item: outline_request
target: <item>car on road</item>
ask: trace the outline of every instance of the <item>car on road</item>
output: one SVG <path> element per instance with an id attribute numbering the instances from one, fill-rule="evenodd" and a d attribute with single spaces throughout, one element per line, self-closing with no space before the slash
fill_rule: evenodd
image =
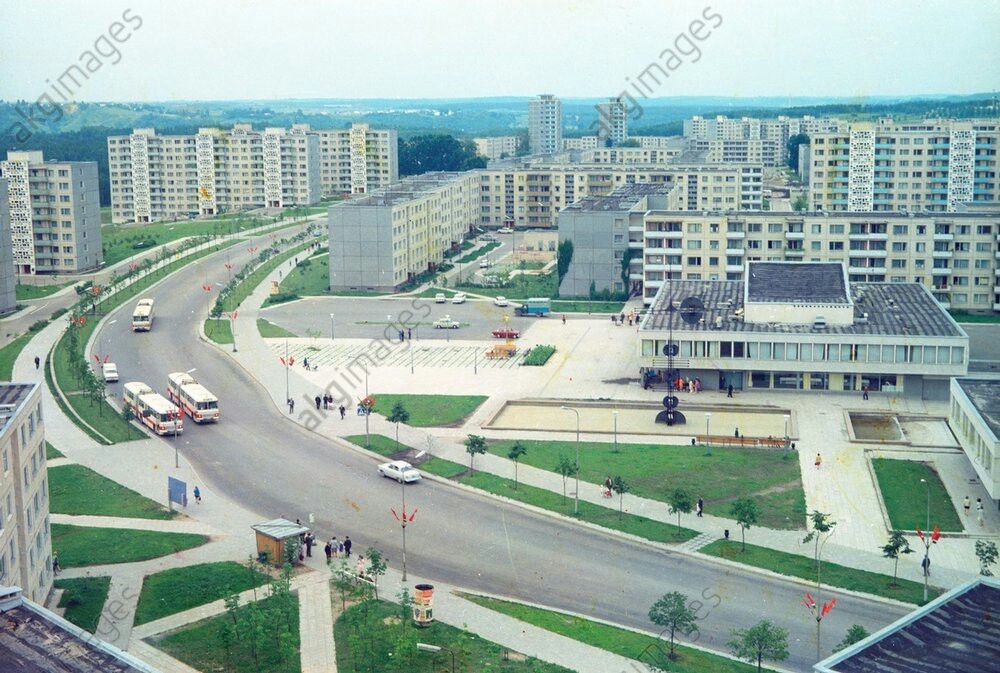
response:
<path id="1" fill-rule="evenodd" d="M 491 234 L 484 234 L 480 236 L 480 240 L 482 241 L 489 242 L 493 242 L 497 241 L 497 239 L 495 235 Z"/>
<path id="2" fill-rule="evenodd" d="M 466 294 L 459 292 L 454 295 L 452 299 L 452 304 L 461 304 L 466 302 L 467 298 Z"/>
<path id="3" fill-rule="evenodd" d="M 443 293 L 437 293 L 435 296 L 435 303 L 446 303 L 447 299 L 446 300 L 446 295 Z"/>
<path id="4" fill-rule="evenodd" d="M 502 327 L 493 330 L 492 335 L 497 338 L 512 339 L 518 339 L 521 333 L 515 329 L 507 327 Z"/>
<path id="5" fill-rule="evenodd" d="M 406 461 L 392 461 L 378 465 L 378 472 L 384 477 L 391 478 L 401 483 L 411 483 L 420 481 L 422 477 L 419 471 Z"/>
<path id="6" fill-rule="evenodd" d="M 494 305 L 500 307 L 505 307 L 509 306 L 509 302 L 505 297 L 501 296 L 497 296 L 494 300 Z"/>
<path id="7" fill-rule="evenodd" d="M 497 230 L 498 235 L 499 234 L 512 234 L 514 230 L 508 227 L 504 227 Z"/>
<path id="8" fill-rule="evenodd" d="M 119 375 L 117 365 L 111 362 L 107 362 L 102 364 L 102 374 L 105 382 L 119 382 Z"/>
<path id="9" fill-rule="evenodd" d="M 484 269 L 486 269 L 490 267 L 490 263 L 488 260 L 484 259 L 482 260 L 481 260 L 479 264 L 479 268 Z"/>
<path id="10" fill-rule="evenodd" d="M 450 318 L 450 316 L 446 316 L 437 320 L 432 323 L 434 328 L 439 329 L 459 329 L 460 323 Z"/>

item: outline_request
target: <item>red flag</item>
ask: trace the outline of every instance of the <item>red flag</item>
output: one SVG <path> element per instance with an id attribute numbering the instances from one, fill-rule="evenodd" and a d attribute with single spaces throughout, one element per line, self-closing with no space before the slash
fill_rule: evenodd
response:
<path id="1" fill-rule="evenodd" d="M 916 533 L 918 537 L 922 540 L 924 539 L 923 536 L 923 534 L 920 528 L 918 526 L 916 529 Z"/>
<path id="2" fill-rule="evenodd" d="M 109 360 L 110 355 L 105 355 L 104 360 L 104 361 L 106 364 Z"/>
<path id="3" fill-rule="evenodd" d="M 295 360 L 294 356 L 293 356 L 289 358 L 289 366 L 294 365 Z"/>
<path id="4" fill-rule="evenodd" d="M 409 518 L 409 520 L 410 522 L 414 521 L 417 510 L 418 509 L 414 509 Z"/>
<path id="5" fill-rule="evenodd" d="M 825 617 L 833 608 L 836 604 L 836 600 L 835 598 L 830 601 L 824 604 L 821 613 L 821 617 Z"/>
<path id="6" fill-rule="evenodd" d="M 101 361 L 98 355 L 94 354 L 94 358 L 100 365 Z"/>
<path id="7" fill-rule="evenodd" d="M 806 598 L 802 600 L 806 606 L 810 609 L 814 609 L 816 605 L 815 601 L 807 591 Z"/>
<path id="8" fill-rule="evenodd" d="M 398 522 L 399 518 L 399 517 L 394 508 L 390 508 L 390 510 L 394 517 Z"/>
<path id="9" fill-rule="evenodd" d="M 940 539 L 941 535 L 938 525 L 935 525 L 931 537 L 932 542 L 936 543 Z"/>

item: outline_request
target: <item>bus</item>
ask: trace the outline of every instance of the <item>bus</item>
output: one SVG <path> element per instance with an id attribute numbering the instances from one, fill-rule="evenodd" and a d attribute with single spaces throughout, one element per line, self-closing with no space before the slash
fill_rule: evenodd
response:
<path id="1" fill-rule="evenodd" d="M 150 331 L 153 323 L 153 310 L 154 300 L 151 298 L 144 298 L 139 301 L 133 313 L 132 322 L 132 331 Z"/>
<path id="2" fill-rule="evenodd" d="M 212 422 L 217 422 L 220 417 L 218 399 L 188 374 L 183 372 L 176 372 L 168 375 L 168 381 L 167 390 L 169 399 L 176 404 L 197 423 Z"/>
<path id="3" fill-rule="evenodd" d="M 147 384 L 140 382 L 129 382 L 124 385 L 124 402 L 133 412 L 136 418 L 158 435 L 179 434 L 183 431 L 183 419 L 182 412 L 171 402 L 151 389 Z"/>

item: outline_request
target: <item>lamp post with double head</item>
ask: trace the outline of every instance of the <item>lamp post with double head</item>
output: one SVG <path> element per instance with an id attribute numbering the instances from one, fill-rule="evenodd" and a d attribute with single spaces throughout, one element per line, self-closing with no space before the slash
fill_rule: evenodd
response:
<path id="1" fill-rule="evenodd" d="M 574 514 L 578 514 L 579 508 L 579 490 L 580 456 L 580 415 L 577 409 L 562 405 L 561 409 L 571 411 L 576 414 L 576 452 L 575 479 Z"/>

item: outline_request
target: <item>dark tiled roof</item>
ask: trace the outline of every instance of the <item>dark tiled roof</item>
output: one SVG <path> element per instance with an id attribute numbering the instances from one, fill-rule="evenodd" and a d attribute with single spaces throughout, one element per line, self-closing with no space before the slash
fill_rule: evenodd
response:
<path id="1" fill-rule="evenodd" d="M 843 267 L 840 263 L 764 262 L 749 262 L 747 271 L 748 301 L 757 302 L 776 302 L 780 303 L 793 302 L 847 304 L 848 298 L 844 275 Z"/>
<path id="2" fill-rule="evenodd" d="M 969 398 L 976 409 L 995 435 L 1000 439 L 1000 380 L 974 379 L 962 378 L 957 380 L 958 384 Z"/>
<path id="3" fill-rule="evenodd" d="M 563 210 L 570 211 L 627 211 L 640 201 L 642 197 L 650 194 L 665 193 L 669 188 L 661 183 L 635 183 L 617 188 L 610 195 L 597 197 L 585 197 L 567 206 Z"/>

